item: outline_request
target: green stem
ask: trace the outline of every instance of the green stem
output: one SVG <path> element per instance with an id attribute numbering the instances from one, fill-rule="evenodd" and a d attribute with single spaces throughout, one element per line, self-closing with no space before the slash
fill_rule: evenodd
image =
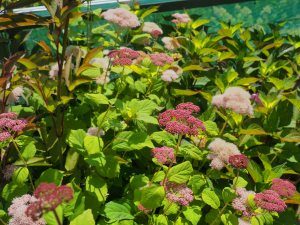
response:
<path id="1" fill-rule="evenodd" d="M 234 184 L 233 182 L 233 189 L 236 189 L 236 187 L 239 177 L 239 172 L 240 172 L 238 169 L 237 174 Z"/>
<path id="2" fill-rule="evenodd" d="M 35 190 L 35 189 L 32 177 L 31 176 L 30 172 L 28 168 L 28 165 L 26 161 L 23 157 L 15 141 L 16 140 L 12 140 L 12 144 L 13 143 L 15 148 L 17 151 L 20 158 L 28 171 L 28 174 L 30 175 L 28 175 L 31 186 L 33 191 Z"/>
<path id="3" fill-rule="evenodd" d="M 223 213 L 227 207 L 229 203 L 228 201 L 221 210 L 220 210 L 218 215 L 213 221 L 210 225 L 214 225 L 217 221 L 219 217 L 220 219 L 220 217 Z"/>
<path id="4" fill-rule="evenodd" d="M 62 225 L 62 222 L 61 222 L 57 213 L 55 209 L 54 208 L 53 212 L 56 220 L 58 224 L 58 225 Z"/>
<path id="5" fill-rule="evenodd" d="M 57 92 L 58 100 L 62 99 L 61 98 L 61 89 L 62 79 L 63 67 L 65 55 L 67 45 L 68 37 L 68 33 L 70 17 L 69 14 L 66 19 L 66 20 L 64 28 L 63 42 L 62 49 L 62 53 L 60 59 L 58 53 L 58 67 L 59 65 L 58 77 Z M 59 50 L 59 40 L 56 42 L 58 42 L 57 49 L 57 53 Z"/>
<path id="6" fill-rule="evenodd" d="M 225 129 L 228 122 L 226 119 L 222 127 L 219 135 L 221 136 L 223 133 Z"/>
<path id="7" fill-rule="evenodd" d="M 2 225 L 7 225 L 6 221 L 5 223 L 0 217 L 0 221 Z"/>

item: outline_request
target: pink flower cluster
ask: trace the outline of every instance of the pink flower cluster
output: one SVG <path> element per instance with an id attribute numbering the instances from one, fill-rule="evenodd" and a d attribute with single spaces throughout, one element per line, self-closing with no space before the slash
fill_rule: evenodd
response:
<path id="1" fill-rule="evenodd" d="M 6 113 L 4 113 L 0 114 L 0 142 L 5 141 L 12 137 L 15 132 L 19 132 L 23 130 L 26 126 L 27 125 L 27 121 L 23 119 L 17 119 L 17 114 L 10 112 Z"/>
<path id="2" fill-rule="evenodd" d="M 182 23 L 183 24 L 190 22 L 191 20 L 189 16 L 190 15 L 184 14 L 176 13 L 172 15 L 174 18 L 172 21 L 173 23 L 178 24 Z"/>
<path id="3" fill-rule="evenodd" d="M 250 101 L 251 96 L 250 96 L 249 92 L 248 92 L 243 89 L 239 87 L 231 87 L 226 89 L 224 93 L 219 95 L 215 95 L 212 100 L 212 104 L 218 107 L 223 107 L 221 108 L 229 109 L 239 114 L 252 115 L 253 115 L 253 108 Z"/>
<path id="4" fill-rule="evenodd" d="M 160 147 L 152 149 L 152 153 L 154 158 L 156 158 L 159 163 L 164 164 L 171 164 L 176 163 L 176 158 L 174 153 L 174 149 L 169 147 L 167 147 L 163 146 L 165 147 Z"/>
<path id="5" fill-rule="evenodd" d="M 240 169 L 245 169 L 247 166 L 249 162 L 249 160 L 246 155 L 240 154 L 236 154 L 238 155 L 231 155 L 229 158 L 229 163 L 234 167 Z"/>
<path id="6" fill-rule="evenodd" d="M 259 93 L 253 93 L 250 98 L 252 100 L 258 104 L 262 104 L 262 103 L 259 97 Z"/>
<path id="7" fill-rule="evenodd" d="M 157 66 L 163 66 L 167 64 L 172 64 L 174 62 L 173 58 L 164 53 L 152 53 L 154 54 L 150 54 L 150 58 L 153 64 Z"/>
<path id="8" fill-rule="evenodd" d="M 133 60 L 138 58 L 139 56 L 140 55 L 138 51 L 133 50 L 129 48 L 122 48 L 122 49 L 110 51 L 108 55 L 109 58 L 113 59 L 113 60 L 112 64 L 115 65 L 125 66 L 126 65 L 131 65 L 133 62 Z"/>
<path id="9" fill-rule="evenodd" d="M 39 218 L 42 216 L 43 212 L 53 211 L 56 208 L 62 203 L 71 201 L 73 198 L 73 190 L 69 187 L 64 185 L 60 186 L 56 186 L 55 184 L 51 183 L 41 183 L 34 192 L 34 196 L 37 200 L 28 205 L 27 209 L 26 210 L 26 215 L 30 217 L 35 221 L 40 219 Z"/>
<path id="10" fill-rule="evenodd" d="M 152 211 L 150 210 L 152 209 L 145 208 L 140 202 L 140 205 L 139 203 L 137 207 L 138 209 L 138 210 L 146 214 L 147 214 Z"/>
<path id="11" fill-rule="evenodd" d="M 210 164 L 210 165 L 213 169 L 220 170 L 227 164 L 229 163 L 229 160 L 230 156 L 236 155 L 240 155 L 241 154 L 236 145 L 233 144 L 225 141 L 223 139 L 217 138 L 215 140 L 210 143 L 208 147 L 211 151 L 212 153 L 207 156 L 208 159 L 212 160 Z"/>
<path id="12" fill-rule="evenodd" d="M 192 108 L 184 109 L 182 108 L 188 107 L 186 106 L 190 107 L 194 104 L 190 103 L 184 103 L 187 104 L 187 105 L 181 104 L 176 107 L 176 109 L 171 109 L 159 114 L 158 119 L 160 126 L 165 127 L 165 130 L 172 134 L 187 135 L 195 136 L 198 135 L 200 129 L 204 131 L 205 131 L 205 127 L 202 121 L 192 115 L 193 111 Z M 194 105 L 193 107 L 198 107 Z"/>
<path id="13" fill-rule="evenodd" d="M 104 19 L 117 25 L 124 28 L 134 28 L 139 26 L 140 24 L 140 23 L 137 16 L 131 12 L 123 8 L 116 8 L 114 9 L 110 9 L 105 12 L 104 11 L 101 15 L 105 18 Z"/>
<path id="14" fill-rule="evenodd" d="M 254 200 L 257 206 L 268 211 L 273 212 L 283 212 L 287 207 L 285 203 L 280 197 L 280 195 L 276 192 L 272 190 L 266 190 L 264 191 L 256 194 Z"/>
<path id="15" fill-rule="evenodd" d="M 164 187 L 165 187 L 166 194 L 166 198 L 171 202 L 177 203 L 183 206 L 186 206 L 190 204 L 194 199 L 193 193 L 191 189 L 189 188 L 184 184 L 179 184 L 167 181 Z"/>
<path id="16" fill-rule="evenodd" d="M 152 22 L 145 22 L 143 27 L 142 30 L 142 31 L 150 34 L 154 37 L 156 38 L 164 33 L 163 32 L 162 30 L 156 23 Z"/>
<path id="17" fill-rule="evenodd" d="M 289 197 L 293 196 L 296 192 L 296 186 L 292 183 L 290 181 L 278 178 L 276 178 L 272 180 L 272 185 L 270 189 L 278 193 L 280 196 L 285 197 Z"/>
<path id="18" fill-rule="evenodd" d="M 236 192 L 238 196 L 238 197 L 233 200 L 232 205 L 232 206 L 234 209 L 243 213 L 243 216 L 248 217 L 252 216 L 252 213 L 250 208 L 247 202 L 248 197 L 250 194 L 254 194 L 256 193 L 252 191 L 248 191 L 244 188 L 238 188 L 237 187 Z"/>
<path id="19" fill-rule="evenodd" d="M 27 216 L 26 211 L 29 205 L 34 203 L 38 200 L 33 196 L 27 194 L 20 197 L 13 199 L 12 203 L 8 210 L 8 214 L 12 217 L 9 222 L 9 225 L 45 225 L 46 223 L 44 219 L 42 218 L 37 219 L 39 220 L 33 220 L 31 217 Z"/>

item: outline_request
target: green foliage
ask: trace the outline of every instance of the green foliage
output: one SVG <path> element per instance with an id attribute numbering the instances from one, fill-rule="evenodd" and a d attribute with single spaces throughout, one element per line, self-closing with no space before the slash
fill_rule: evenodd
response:
<path id="1" fill-rule="evenodd" d="M 42 213 L 47 224 L 128 225 L 148 224 L 163 225 L 184 225 L 211 224 L 238 225 L 241 219 L 253 224 L 296 224 L 296 205 L 300 203 L 299 193 L 283 199 L 288 206 L 284 213 L 270 212 L 257 206 L 254 194 L 250 194 L 245 201 L 253 215 L 248 218 L 242 216 L 242 212 L 233 208 L 232 203 L 238 196 L 237 188 L 261 192 L 270 188 L 273 179 L 282 177 L 297 183 L 300 170 L 299 142 L 300 138 L 299 121 L 300 113 L 299 86 L 300 44 L 298 36 L 280 35 L 280 25 L 271 27 L 271 32 L 267 33 L 258 27 L 246 27 L 240 24 L 219 23 L 220 28 L 215 32 L 209 32 L 209 19 L 191 17 L 190 23 L 173 24 L 170 17 L 165 17 L 165 22 L 157 24 L 163 29 L 163 36 L 171 38 L 174 49 L 165 44 L 162 37 L 143 31 L 144 22 L 150 22 L 151 14 L 157 11 L 159 7 L 139 8 L 135 5 L 119 5 L 123 8 L 134 11 L 142 25 L 133 29 L 121 28 L 104 20 L 99 11 L 84 12 L 80 6 L 81 1 L 66 1 L 44 0 L 43 3 L 52 19 L 44 19 L 32 14 L 5 13 L 0 16 L 0 30 L 8 33 L 13 42 L 9 54 L 2 58 L 0 87 L 1 112 L 12 111 L 18 114 L 18 118 L 26 118 L 27 127 L 1 143 L 0 184 L 1 189 L 0 219 L 9 224 L 8 209 L 14 198 L 33 193 L 41 183 L 53 183 L 57 185 L 68 185 L 74 192 L 73 199 L 60 205 L 53 211 Z M 184 102 L 191 102 L 200 107 L 202 111 L 191 114 L 203 122 L 205 129 L 194 135 L 176 134 L 166 131 L 180 126 L 165 127 L 159 114 Z M 211 104 L 215 95 L 222 94 L 230 87 L 237 86 L 254 95 L 250 99 L 253 115 L 242 114 Z M 218 137 L 235 145 L 250 161 L 244 169 L 235 168 L 227 158 L 228 150 L 221 152 L 223 168 L 216 170 L 211 160 L 217 155 L 208 145 Z M 45 26 L 47 41 L 37 40 L 31 52 L 19 51 L 29 36 L 28 30 L 36 26 Z M 139 52 L 139 57 L 126 65 L 116 65 L 111 53 L 125 46 Z M 168 147 L 174 150 L 174 158 L 169 155 L 165 164 L 151 150 L 160 147 Z M 165 53 L 174 60 L 160 66 L 155 65 L 152 53 Z M 23 90 L 19 95 L 14 94 L 21 86 Z M 178 77 L 166 77 L 170 71 Z M 168 118 L 174 123 L 176 118 Z"/>

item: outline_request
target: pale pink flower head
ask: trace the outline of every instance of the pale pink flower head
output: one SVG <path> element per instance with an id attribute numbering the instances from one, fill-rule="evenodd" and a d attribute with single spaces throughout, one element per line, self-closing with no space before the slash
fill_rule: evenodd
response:
<path id="1" fill-rule="evenodd" d="M 249 160 L 245 155 L 241 154 L 236 154 L 238 155 L 231 155 L 229 158 L 229 163 L 234 167 L 238 169 L 245 169 L 247 166 L 249 162 Z"/>
<path id="2" fill-rule="evenodd" d="M 95 136 L 100 137 L 105 135 L 105 134 L 104 130 L 100 129 L 97 127 L 90 127 L 87 132 L 87 135 L 91 136 Z"/>
<path id="3" fill-rule="evenodd" d="M 140 26 L 140 23 L 137 16 L 133 13 L 123 8 L 116 8 L 114 9 L 110 9 L 105 12 L 104 12 L 101 14 L 105 20 L 106 20 L 119 26 L 123 28 L 134 28 Z"/>
<path id="4" fill-rule="evenodd" d="M 22 86 L 17 86 L 19 87 L 14 88 L 9 95 L 7 99 L 7 103 L 9 104 L 17 102 L 22 95 L 23 97 L 24 90 Z"/>
<path id="5" fill-rule="evenodd" d="M 218 107 L 229 109 L 239 114 L 249 115 L 253 115 L 253 107 L 252 107 L 250 99 L 251 98 L 250 93 L 239 87 L 228 87 L 222 95 L 218 95 L 214 96 L 212 100 L 212 104 Z"/>
<path id="6" fill-rule="evenodd" d="M 216 170 L 220 170 L 225 167 L 225 163 L 219 158 L 217 157 L 213 157 L 211 158 L 212 160 L 210 164 L 210 167 Z"/>
<path id="7" fill-rule="evenodd" d="M 238 218 L 238 225 L 251 225 L 251 223 L 240 218 Z"/>
<path id="8" fill-rule="evenodd" d="M 152 154 L 154 158 L 156 158 L 159 163 L 167 165 L 170 164 L 176 163 L 176 158 L 174 153 L 174 149 L 169 147 L 164 147 L 166 146 L 152 149 Z"/>
<path id="9" fill-rule="evenodd" d="M 169 70 L 165 70 L 162 75 L 161 78 L 164 81 L 169 83 L 174 81 L 179 78 L 179 76 L 174 70 L 168 69 Z"/>
<path id="10" fill-rule="evenodd" d="M 38 218 L 37 220 L 33 220 L 31 217 L 27 216 L 26 212 L 30 204 L 34 203 L 38 200 L 36 198 L 30 195 L 26 194 L 13 200 L 11 205 L 8 210 L 8 214 L 12 217 L 9 222 L 9 225 L 46 225 L 46 221 L 42 218 Z"/>
<path id="11" fill-rule="evenodd" d="M 56 79 L 57 75 L 58 77 L 59 68 L 58 63 L 54 63 L 56 64 L 51 65 L 50 69 L 49 74 L 50 79 L 54 79 L 52 80 Z"/>
<path id="12" fill-rule="evenodd" d="M 287 207 L 285 203 L 280 197 L 280 195 L 276 192 L 272 190 L 266 190 L 264 191 L 256 194 L 254 200 L 257 206 L 268 211 L 273 212 L 284 212 Z"/>
<path id="13" fill-rule="evenodd" d="M 169 109 L 159 115 L 158 119 L 160 126 L 164 127 L 166 131 L 173 134 L 184 135 L 196 136 L 199 134 L 199 130 L 205 131 L 205 127 L 202 121 L 197 118 L 193 116 L 191 111 L 182 109 Z"/>
<path id="14" fill-rule="evenodd" d="M 150 58 L 153 64 L 157 66 L 163 66 L 167 64 L 172 64 L 174 61 L 175 60 L 171 57 L 164 53 L 152 53 L 154 54 L 150 54 Z"/>
<path id="15" fill-rule="evenodd" d="M 179 184 L 167 181 L 164 187 L 166 192 L 166 198 L 171 202 L 177 203 L 183 206 L 187 206 L 194 200 L 193 191 L 184 184 Z"/>
<path id="16" fill-rule="evenodd" d="M 145 22 L 142 29 L 143 32 L 151 34 L 152 36 L 156 38 L 164 33 L 163 32 L 162 30 L 156 23 L 152 22 Z"/>
<path id="17" fill-rule="evenodd" d="M 236 192 L 238 196 L 232 202 L 232 206 L 234 209 L 243 213 L 243 216 L 249 217 L 253 214 L 250 207 L 249 206 L 247 200 L 248 202 L 248 197 L 250 194 L 254 194 L 256 193 L 252 191 L 248 191 L 244 188 L 238 188 L 237 187 Z"/>
<path id="18" fill-rule="evenodd" d="M 223 139 L 217 138 L 215 140 L 210 143 L 208 147 L 211 151 L 207 158 L 212 160 L 211 165 L 212 168 L 220 170 L 221 169 L 227 164 L 229 163 L 229 160 L 230 156 L 236 155 L 240 155 L 241 154 L 236 145 L 233 144 L 225 141 Z"/>
<path id="19" fill-rule="evenodd" d="M 98 84 L 102 85 L 106 84 L 110 82 L 110 79 L 109 74 L 104 73 L 100 75 L 100 76 L 95 79 L 96 84 Z"/>
<path id="20" fill-rule="evenodd" d="M 272 180 L 272 185 L 270 189 L 278 193 L 280 196 L 285 197 L 289 197 L 293 196 L 296 192 L 296 186 L 292 183 L 290 181 L 278 178 L 276 178 Z"/>
<path id="21" fill-rule="evenodd" d="M 94 58 L 89 61 L 89 63 L 93 65 L 98 66 L 105 70 L 108 69 L 109 65 L 109 58 L 105 57 L 103 58 Z"/>
<path id="22" fill-rule="evenodd" d="M 184 14 L 176 13 L 172 15 L 175 18 L 171 21 L 174 23 L 177 24 L 185 24 L 191 21 L 190 17 L 188 16 L 190 15 Z"/>
<path id="23" fill-rule="evenodd" d="M 169 50 L 172 51 L 180 47 L 180 45 L 176 38 L 168 37 L 163 37 L 162 40 L 163 44 L 164 42 L 164 47 Z"/>

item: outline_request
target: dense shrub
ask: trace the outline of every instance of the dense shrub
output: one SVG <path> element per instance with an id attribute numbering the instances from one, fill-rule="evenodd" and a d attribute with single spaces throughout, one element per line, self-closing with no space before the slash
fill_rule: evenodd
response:
<path id="1" fill-rule="evenodd" d="M 299 82 L 300 46 L 299 37 L 281 36 L 275 26 L 270 34 L 259 29 L 221 23 L 222 28 L 216 33 L 206 33 L 207 19 L 193 19 L 190 15 L 177 13 L 162 24 L 156 24 L 148 20 L 150 14 L 157 11 L 157 7 L 141 9 L 136 6 L 132 10 L 126 5 L 103 12 L 79 12 L 79 3 L 72 1 L 64 6 L 55 1 L 50 4 L 44 1 L 52 19 L 46 19 L 31 15 L 2 14 L 0 22 L 3 30 L 39 25 L 49 27 L 48 41 L 38 41 L 32 52 L 13 52 L 3 61 L 0 81 L 2 86 L 0 123 L 1 129 L 1 195 L 0 216 L 2 224 L 69 224 L 73 225 L 114 224 L 177 224 L 230 224 L 234 225 L 241 224 L 296 224 L 300 196 L 296 188 L 299 181 L 300 163 L 299 140 Z M 83 36 L 73 28 L 88 26 L 87 36 Z M 94 22 L 103 24 L 94 29 L 89 25 Z"/>

